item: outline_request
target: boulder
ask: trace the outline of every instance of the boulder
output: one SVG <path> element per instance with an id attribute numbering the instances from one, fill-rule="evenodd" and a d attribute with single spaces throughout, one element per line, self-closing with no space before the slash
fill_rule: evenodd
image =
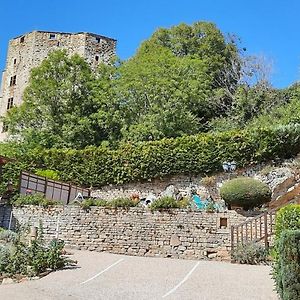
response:
<path id="1" fill-rule="evenodd" d="M 171 197 L 175 199 L 176 199 L 176 197 L 179 191 L 174 185 L 170 185 L 162 192 L 161 193 L 160 197 Z"/>

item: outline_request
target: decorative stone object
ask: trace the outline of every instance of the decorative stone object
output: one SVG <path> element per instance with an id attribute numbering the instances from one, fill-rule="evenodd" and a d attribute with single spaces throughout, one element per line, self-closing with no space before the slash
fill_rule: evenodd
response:
<path id="1" fill-rule="evenodd" d="M 153 193 L 149 193 L 151 194 L 148 194 L 144 201 L 144 205 L 147 206 L 151 205 L 157 198 Z"/>
<path id="2" fill-rule="evenodd" d="M 179 191 L 174 185 L 170 185 L 161 193 L 160 197 L 171 197 L 175 199 L 176 199 L 176 195 L 177 195 Z"/>

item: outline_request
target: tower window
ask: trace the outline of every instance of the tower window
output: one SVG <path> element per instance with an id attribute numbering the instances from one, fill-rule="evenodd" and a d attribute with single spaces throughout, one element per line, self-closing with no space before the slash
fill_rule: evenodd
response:
<path id="1" fill-rule="evenodd" d="M 17 59 L 16 58 L 13 60 L 14 66 L 17 62 Z"/>
<path id="2" fill-rule="evenodd" d="M 16 85 L 16 75 L 15 75 L 11 77 L 10 80 L 10 86 Z"/>
<path id="3" fill-rule="evenodd" d="M 97 43 L 100 43 L 101 39 L 100 37 L 97 37 L 95 38 Z"/>
<path id="4" fill-rule="evenodd" d="M 13 97 L 12 97 L 8 99 L 7 106 L 7 110 L 11 109 L 13 106 Z"/>
<path id="5" fill-rule="evenodd" d="M 99 59 L 99 56 L 97 55 L 96 54 L 95 59 L 98 63 Z"/>
<path id="6" fill-rule="evenodd" d="M 24 43 L 25 37 L 23 35 L 20 39 L 20 43 Z"/>
<path id="7" fill-rule="evenodd" d="M 50 34 L 49 37 L 50 40 L 54 40 L 56 37 L 56 35 L 54 34 Z"/>

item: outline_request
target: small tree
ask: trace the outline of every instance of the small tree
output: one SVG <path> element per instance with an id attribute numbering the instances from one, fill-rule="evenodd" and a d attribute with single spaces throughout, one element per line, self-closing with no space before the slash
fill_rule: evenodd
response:
<path id="1" fill-rule="evenodd" d="M 223 184 L 220 191 L 221 196 L 227 204 L 239 206 L 243 207 L 245 209 L 250 209 L 254 207 L 259 206 L 267 202 L 271 199 L 271 192 L 269 188 L 266 184 L 259 181 L 255 179 L 246 177 L 239 177 L 241 178 L 236 178 L 229 181 Z"/>

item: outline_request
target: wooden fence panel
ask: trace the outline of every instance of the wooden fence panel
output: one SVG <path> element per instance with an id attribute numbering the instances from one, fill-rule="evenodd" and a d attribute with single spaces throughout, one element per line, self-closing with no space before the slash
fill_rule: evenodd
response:
<path id="1" fill-rule="evenodd" d="M 75 199 L 79 192 L 84 198 L 90 197 L 90 190 L 77 186 L 62 182 L 49 179 L 26 172 L 21 172 L 20 179 L 20 185 L 19 190 L 20 194 L 40 193 L 44 194 L 46 199 L 55 201 L 59 201 L 63 203 L 63 204 L 67 204 L 71 201 Z"/>

